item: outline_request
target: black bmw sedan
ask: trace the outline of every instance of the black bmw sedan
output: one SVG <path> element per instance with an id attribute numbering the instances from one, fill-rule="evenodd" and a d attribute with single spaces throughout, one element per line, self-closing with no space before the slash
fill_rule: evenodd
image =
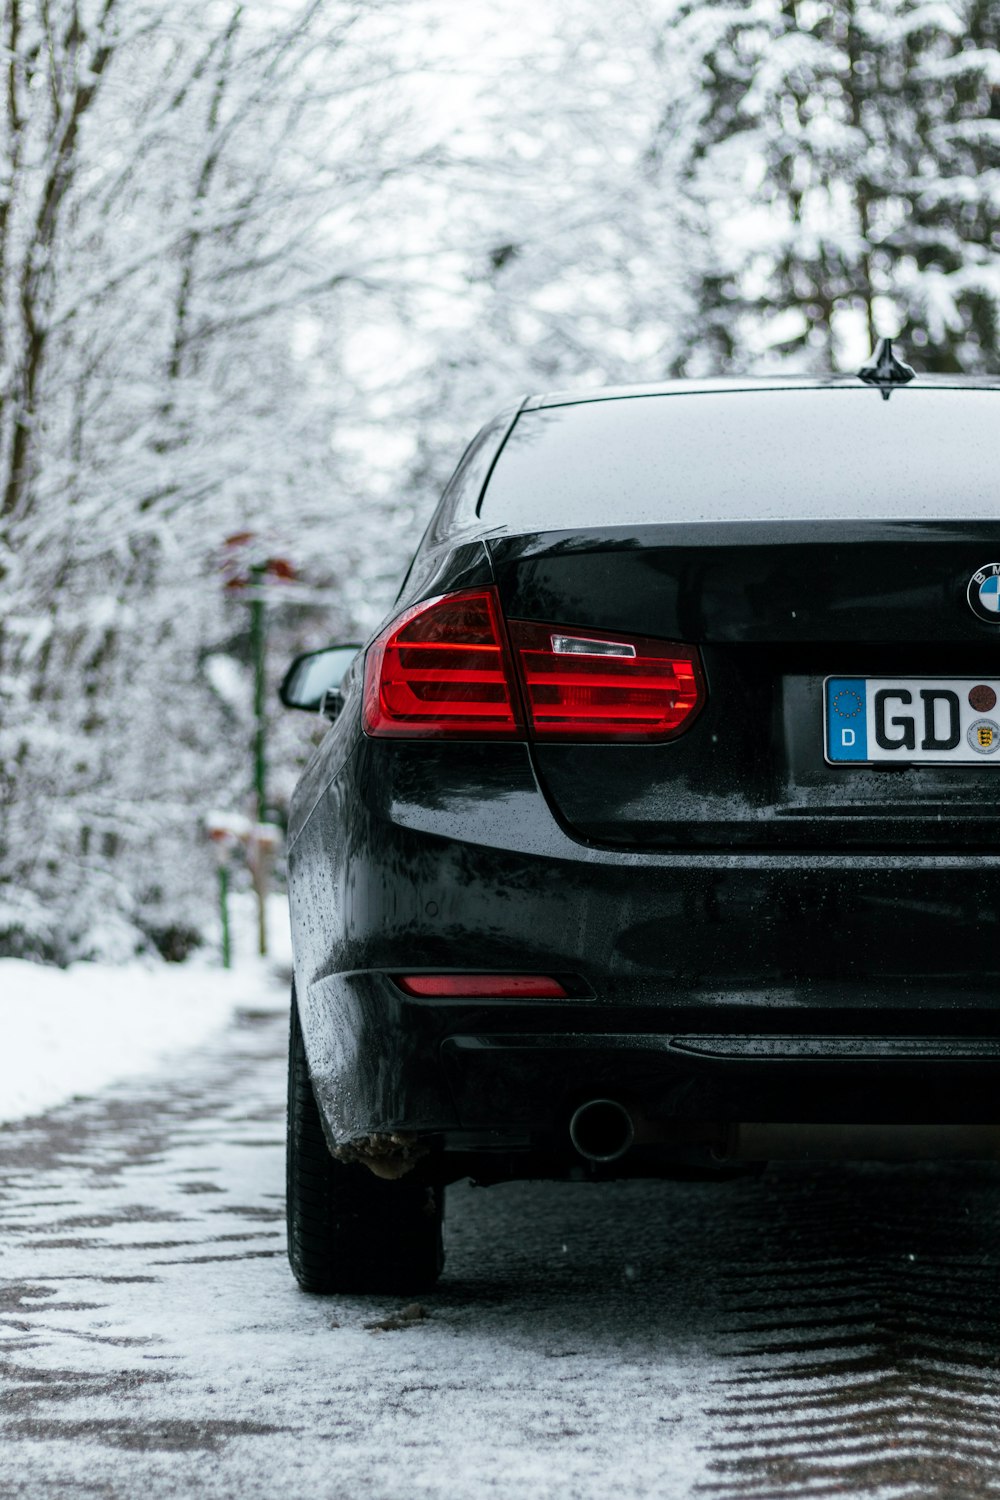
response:
<path id="1" fill-rule="evenodd" d="M 439 1273 L 444 1186 L 460 1178 L 733 1177 L 776 1159 L 1000 1156 L 1000 380 L 913 378 L 886 348 L 860 378 L 683 383 L 530 397 L 486 426 L 464 454 L 422 540 L 390 617 L 367 645 L 316 653 L 294 662 L 281 691 L 286 704 L 323 711 L 334 720 L 296 789 L 289 825 L 289 881 L 295 960 L 289 1071 L 288 1214 L 291 1267 L 308 1291 L 418 1290 Z"/>

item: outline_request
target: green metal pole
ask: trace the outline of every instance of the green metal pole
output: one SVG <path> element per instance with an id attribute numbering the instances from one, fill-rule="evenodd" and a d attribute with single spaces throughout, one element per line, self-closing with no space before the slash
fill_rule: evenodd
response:
<path id="1" fill-rule="evenodd" d="M 228 897 L 229 889 L 229 874 L 227 865 L 223 864 L 219 866 L 219 895 L 222 949 L 222 965 L 224 969 L 230 969 L 232 965 L 231 944 Z"/>
<path id="2" fill-rule="evenodd" d="M 255 727 L 254 752 L 254 779 L 257 819 L 259 823 L 266 821 L 266 782 L 267 778 L 265 692 L 266 648 L 266 617 L 263 596 L 265 569 L 263 564 L 254 564 L 251 569 L 251 649 L 254 671 L 254 705 Z"/>

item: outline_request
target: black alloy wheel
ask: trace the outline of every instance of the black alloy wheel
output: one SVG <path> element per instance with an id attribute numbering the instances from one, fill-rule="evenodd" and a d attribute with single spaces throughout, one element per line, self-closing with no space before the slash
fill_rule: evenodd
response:
<path id="1" fill-rule="evenodd" d="M 444 1189 L 406 1178 L 396 1181 L 379 1180 L 364 1165 L 339 1163 L 329 1152 L 309 1074 L 293 988 L 289 1034 L 286 1181 L 287 1244 L 290 1266 L 301 1289 L 311 1293 L 415 1293 L 432 1288 L 443 1266 L 442 1230 Z"/>

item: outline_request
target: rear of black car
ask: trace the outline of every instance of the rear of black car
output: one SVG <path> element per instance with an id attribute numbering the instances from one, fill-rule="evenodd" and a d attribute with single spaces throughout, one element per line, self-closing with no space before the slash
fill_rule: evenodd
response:
<path id="1" fill-rule="evenodd" d="M 828 385 L 666 390 L 532 401 L 485 433 L 447 493 L 390 620 L 351 671 L 344 712 L 307 771 L 292 807 L 290 874 L 299 1016 L 314 1094 L 333 1150 L 431 1181 L 477 1176 L 725 1173 L 739 1163 L 792 1154 L 995 1153 L 1000 1052 L 1000 815 L 990 712 L 1000 693 L 1000 618 L 973 579 L 1000 559 L 999 389 L 919 382 L 892 395 L 836 381 Z"/>

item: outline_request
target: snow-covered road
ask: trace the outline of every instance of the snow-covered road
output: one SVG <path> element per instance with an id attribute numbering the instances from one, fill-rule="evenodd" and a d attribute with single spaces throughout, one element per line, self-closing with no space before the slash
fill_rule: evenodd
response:
<path id="1" fill-rule="evenodd" d="M 524 1185 L 449 1193 L 446 1276 L 419 1316 L 392 1332 L 369 1327 L 399 1309 L 382 1299 L 307 1298 L 294 1289 L 283 1254 L 282 1174 L 284 1019 L 251 1011 L 176 1067 L 0 1132 L 0 1214 L 2 1218 L 0 1496 L 38 1497 L 380 1500 L 478 1500 L 609 1500 L 810 1496 L 982 1496 L 1000 1493 L 1000 1311 L 1000 1167 L 786 1170 L 736 1185 Z"/>

